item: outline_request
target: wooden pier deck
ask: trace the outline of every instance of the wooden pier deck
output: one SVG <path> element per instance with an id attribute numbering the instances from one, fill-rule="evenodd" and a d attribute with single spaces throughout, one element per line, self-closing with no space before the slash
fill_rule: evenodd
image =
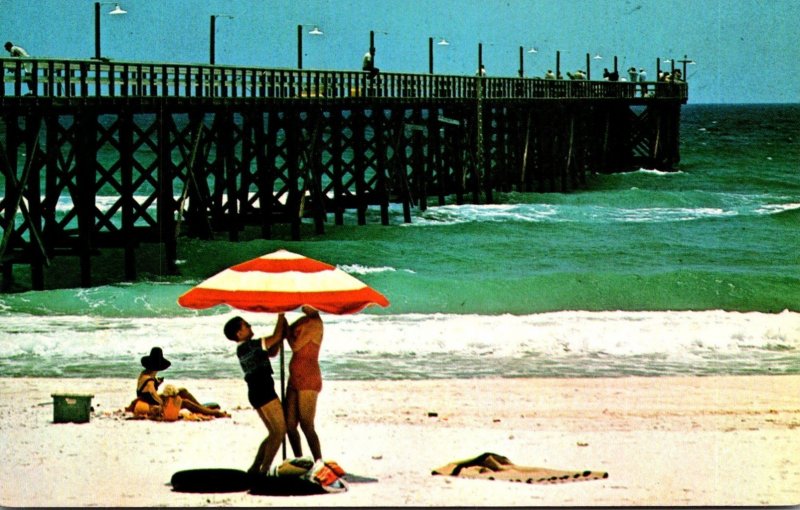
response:
<path id="1" fill-rule="evenodd" d="M 404 221 L 411 222 L 411 207 L 426 208 L 431 202 L 492 203 L 494 192 L 565 191 L 585 186 L 587 174 L 622 171 L 638 167 L 669 169 L 679 160 L 680 109 L 689 96 L 686 83 L 645 83 L 384 73 L 371 80 L 365 72 L 237 67 L 192 64 L 0 58 L 4 81 L 0 91 L 0 184 L 5 193 L 0 197 L 1 259 L 4 288 L 10 288 L 15 264 L 30 265 L 32 289 L 45 289 L 44 269 L 56 255 L 78 257 L 82 286 L 92 286 L 91 257 L 103 248 L 121 248 L 125 252 L 124 279 L 136 278 L 135 249 L 142 243 L 162 243 L 170 271 L 176 270 L 178 236 L 209 238 L 222 234 L 235 241 L 244 226 L 259 226 L 264 238 L 272 238 L 274 225 L 288 224 L 292 239 L 300 239 L 302 217 L 313 218 L 315 233 L 323 234 L 330 214 L 342 225 L 345 210 L 356 210 L 358 224 L 365 224 L 367 207 L 380 207 L 382 224 L 389 224 L 389 203 L 403 203 Z"/>

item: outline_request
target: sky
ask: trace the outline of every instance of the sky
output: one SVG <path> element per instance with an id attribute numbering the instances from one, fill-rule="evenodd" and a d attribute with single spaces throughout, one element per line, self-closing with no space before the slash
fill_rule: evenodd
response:
<path id="1" fill-rule="evenodd" d="M 600 78 L 604 67 L 612 69 L 615 55 L 621 75 L 630 66 L 645 68 L 649 79 L 655 79 L 656 59 L 663 61 L 686 57 L 697 63 L 687 67 L 690 103 L 800 103 L 800 85 L 794 76 L 800 49 L 800 0 L 119 0 L 127 15 L 108 15 L 116 2 L 101 2 L 101 54 L 113 60 L 190 63 L 209 63 L 210 16 L 229 15 L 215 19 L 216 64 L 289 68 L 297 66 L 297 25 L 304 25 L 303 62 L 304 69 L 358 70 L 369 45 L 369 30 L 375 31 L 376 65 L 383 71 L 428 73 L 428 37 L 445 38 L 451 45 L 434 47 L 434 71 L 441 74 L 474 75 L 481 43 L 483 62 L 490 76 L 516 76 L 519 68 L 519 49 L 522 45 L 525 77 L 539 76 L 556 67 L 556 51 L 560 51 L 562 72 L 586 68 L 586 53 L 604 58 L 591 60 L 592 78 Z M 22 46 L 34 57 L 87 58 L 94 56 L 94 0 L 0 0 L 0 38 Z M 324 32 L 320 37 L 307 34 L 316 25 Z"/>

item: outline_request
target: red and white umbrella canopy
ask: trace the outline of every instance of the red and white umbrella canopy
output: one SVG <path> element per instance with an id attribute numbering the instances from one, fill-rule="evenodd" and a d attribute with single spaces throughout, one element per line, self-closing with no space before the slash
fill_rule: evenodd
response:
<path id="1" fill-rule="evenodd" d="M 336 314 L 348 314 L 355 313 L 373 304 L 385 307 L 389 305 L 388 300 L 381 294 L 354 277 L 331 265 L 285 250 L 280 250 L 233 266 L 205 280 L 179 297 L 178 302 L 183 308 L 204 309 L 223 304 L 245 311 L 278 313 L 294 310 L 304 305 L 309 305 L 321 311 Z"/>

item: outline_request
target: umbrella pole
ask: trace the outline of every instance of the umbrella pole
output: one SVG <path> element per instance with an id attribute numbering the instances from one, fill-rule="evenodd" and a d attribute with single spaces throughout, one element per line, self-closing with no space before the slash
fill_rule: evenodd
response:
<path id="1" fill-rule="evenodd" d="M 281 403 L 285 411 L 285 404 L 284 406 L 285 399 L 284 372 L 285 374 L 284 363 L 284 347 L 285 346 L 281 345 L 280 354 L 280 375 L 281 399 Z M 282 439 L 282 460 L 286 460 L 287 456 L 286 447 L 286 435 L 284 435 Z M 284 420 L 285 418 L 285 412 L 284 414 Z"/>

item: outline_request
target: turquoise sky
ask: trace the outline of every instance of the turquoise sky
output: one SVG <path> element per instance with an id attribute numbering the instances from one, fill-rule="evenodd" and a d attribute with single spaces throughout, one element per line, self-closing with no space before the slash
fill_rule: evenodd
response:
<path id="1" fill-rule="evenodd" d="M 114 2 L 102 2 L 101 35 L 103 56 L 118 60 L 209 62 L 209 18 L 214 13 L 234 16 L 216 19 L 216 64 L 276 67 L 296 67 L 297 24 L 320 25 L 324 36 L 304 35 L 304 69 L 359 69 L 362 55 L 368 49 L 370 29 L 376 32 L 376 65 L 384 71 L 428 72 L 428 36 L 444 37 L 452 44 L 435 47 L 435 72 L 449 74 L 473 74 L 477 67 L 478 43 L 483 43 L 483 61 L 491 76 L 515 76 L 519 65 L 519 46 L 524 46 L 525 76 L 540 76 L 555 65 L 556 50 L 561 50 L 562 72 L 586 67 L 586 53 L 602 55 L 603 60 L 591 60 L 593 77 L 600 77 L 604 67 L 613 67 L 613 55 L 618 57 L 620 71 L 633 65 L 645 68 L 653 80 L 657 60 L 687 56 L 698 63 L 688 67 L 691 103 L 729 103 L 800 102 L 800 86 L 796 80 L 800 41 L 800 0 L 272 0 L 120 0 L 127 15 L 109 16 Z M 18 43 L 34 56 L 86 58 L 94 55 L 94 2 L 90 0 L 0 0 L 0 38 Z M 534 46 L 538 53 L 526 52 Z"/>

